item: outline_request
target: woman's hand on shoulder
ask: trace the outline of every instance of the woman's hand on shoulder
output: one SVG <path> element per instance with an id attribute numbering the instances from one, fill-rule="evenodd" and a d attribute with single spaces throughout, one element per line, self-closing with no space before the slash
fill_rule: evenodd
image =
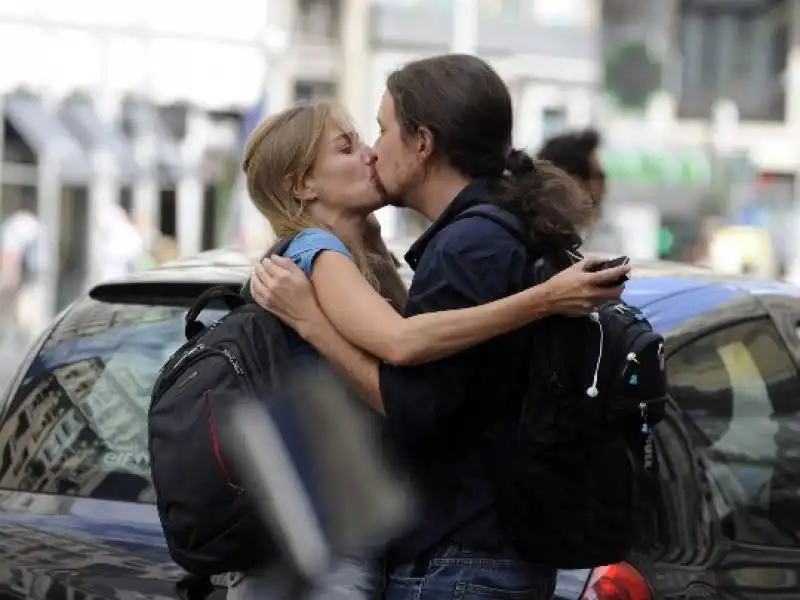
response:
<path id="1" fill-rule="evenodd" d="M 598 306 L 608 301 L 618 300 L 624 290 L 624 285 L 616 285 L 620 279 L 630 273 L 630 265 L 625 265 L 594 272 L 589 271 L 589 267 L 604 262 L 600 259 L 588 257 L 557 274 L 542 284 L 545 288 L 551 314 L 571 315 L 578 314 L 586 314 L 594 310 Z"/>
<path id="2" fill-rule="evenodd" d="M 264 258 L 254 269 L 250 284 L 251 292 L 255 300 L 259 305 L 272 313 L 303 336 L 305 328 L 325 318 L 317 300 L 312 285 L 303 271 L 291 260 L 285 257 L 274 255 Z"/>

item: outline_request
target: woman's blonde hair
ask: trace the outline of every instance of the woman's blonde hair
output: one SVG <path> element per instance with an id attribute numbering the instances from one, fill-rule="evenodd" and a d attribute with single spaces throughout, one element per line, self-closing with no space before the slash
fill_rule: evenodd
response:
<path id="1" fill-rule="evenodd" d="M 270 223 L 276 235 L 280 238 L 290 236 L 304 229 L 314 227 L 327 229 L 338 236 L 349 249 L 359 270 L 373 286 L 377 288 L 377 282 L 362 241 L 358 239 L 347 239 L 327 225 L 316 220 L 309 214 L 307 203 L 293 193 L 314 167 L 326 127 L 332 121 L 340 123 L 343 127 L 352 128 L 352 122 L 347 113 L 341 106 L 329 101 L 317 101 L 298 105 L 271 116 L 259 124 L 247 140 L 242 168 L 246 176 L 247 189 L 252 202 Z"/>

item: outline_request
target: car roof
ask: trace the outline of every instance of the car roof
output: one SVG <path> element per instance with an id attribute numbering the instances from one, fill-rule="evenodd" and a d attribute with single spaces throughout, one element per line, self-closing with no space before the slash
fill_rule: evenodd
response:
<path id="1" fill-rule="evenodd" d="M 260 257 L 258 253 L 249 253 L 234 249 L 216 249 L 201 253 L 191 258 L 172 261 L 155 267 L 137 272 L 120 281 L 114 281 L 115 284 L 159 281 L 180 283 L 185 281 L 201 283 L 205 282 L 222 283 L 241 283 L 248 277 L 253 265 Z M 692 287 L 688 280 L 695 279 L 714 278 L 715 274 L 711 270 L 665 261 L 633 261 L 633 267 L 637 278 L 667 277 L 686 278 L 686 287 Z M 389 248 L 397 255 L 406 246 L 388 243 Z"/>
<path id="2" fill-rule="evenodd" d="M 749 276 L 721 273 L 707 268 L 666 261 L 632 261 L 632 278 L 626 286 L 626 299 L 633 304 L 645 306 L 665 297 L 678 295 L 685 292 L 703 289 L 728 289 L 734 292 L 756 295 L 779 295 L 800 296 L 800 288 L 784 282 L 754 278 Z"/>
<path id="3" fill-rule="evenodd" d="M 140 283 L 163 282 L 179 283 L 188 282 L 195 283 L 240 284 L 248 277 L 254 265 L 261 257 L 256 253 L 247 253 L 233 249 L 217 249 L 204 252 L 190 258 L 171 261 L 155 267 L 136 272 L 123 281 L 115 281 L 114 284 L 125 283 Z"/>
<path id="4" fill-rule="evenodd" d="M 701 267 L 666 261 L 649 261 L 633 260 L 632 265 L 632 279 L 627 283 L 624 299 L 628 302 L 644 309 L 655 304 L 659 304 L 659 314 L 670 323 L 695 315 L 703 302 L 695 302 L 694 308 L 678 302 L 661 302 L 692 292 L 692 298 L 700 299 L 704 296 L 714 296 L 716 301 L 746 294 L 757 296 L 766 295 L 780 295 L 800 298 L 800 288 L 786 283 L 720 273 Z M 254 263 L 259 259 L 258 253 L 248 253 L 232 249 L 218 249 L 201 253 L 192 258 L 175 261 L 135 273 L 125 280 L 101 284 L 92 291 L 112 287 L 120 291 L 131 286 L 172 285 L 192 284 L 199 286 L 217 284 L 238 285 L 247 279 Z M 409 269 L 400 269 L 408 284 L 411 274 Z M 398 244 L 389 244 L 396 256 Z"/>

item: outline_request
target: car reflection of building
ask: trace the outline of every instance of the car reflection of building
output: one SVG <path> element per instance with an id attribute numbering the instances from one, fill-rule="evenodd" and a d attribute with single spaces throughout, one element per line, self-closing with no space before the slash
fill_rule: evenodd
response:
<path id="1" fill-rule="evenodd" d="M 121 554 L 105 544 L 81 539 L 76 536 L 42 531 L 34 526 L 0 521 L 1 548 L 3 553 L 3 561 L 0 565 L 0 581 L 8 582 L 15 597 L 30 598 L 56 598 L 89 600 L 111 598 L 121 600 L 141 598 L 141 594 L 124 588 L 125 582 L 146 579 L 154 581 L 176 580 L 183 574 L 175 564 L 163 560 L 163 555 L 153 556 L 153 562 L 128 554 L 123 559 Z M 67 575 L 87 569 L 104 568 L 108 566 L 116 567 L 117 576 L 105 583 L 102 578 L 75 578 Z M 64 578 L 55 578 L 39 574 L 35 568 L 19 569 L 18 564 L 32 565 L 51 564 L 57 560 L 64 573 Z M 14 569 L 8 565 L 18 565 Z"/>
<path id="2" fill-rule="evenodd" d="M 86 337 L 100 333 L 110 328 L 114 325 L 117 314 L 115 311 L 107 310 L 82 310 L 69 314 L 53 333 L 47 343 L 46 347 L 51 347 L 61 342 L 77 338 Z"/>
<path id="3" fill-rule="evenodd" d="M 79 418 L 67 396 L 53 376 L 45 375 L 16 407 L 0 429 L 0 443 L 5 448 L 0 469 L 0 484 L 5 488 L 38 491 L 54 491 L 58 489 L 91 487 L 97 475 L 81 466 L 86 455 L 91 454 L 91 446 L 84 433 L 87 424 Z M 68 468 L 69 473 L 61 473 Z"/>
<path id="4" fill-rule="evenodd" d="M 73 403 L 101 439 L 114 449 L 130 448 L 134 446 L 146 447 L 147 441 L 145 428 L 146 414 L 115 379 L 107 372 L 101 359 L 90 359 L 55 369 L 54 374 Z"/>
<path id="5" fill-rule="evenodd" d="M 170 307 L 154 306 L 143 315 L 141 310 L 126 310 L 127 306 L 96 303 L 88 305 L 81 310 L 77 310 L 68 314 L 46 343 L 46 348 L 50 348 L 64 341 L 95 336 L 113 328 L 121 328 L 139 323 L 164 320 L 174 316 L 176 310 Z"/>
<path id="6" fill-rule="evenodd" d="M 70 313 L 60 324 L 47 344 L 49 370 L 38 375 L 32 372 L 25 397 L 15 399 L 10 415 L 0 428 L 0 442 L 4 449 L 0 463 L 0 485 L 13 489 L 145 501 L 152 501 L 154 494 L 149 478 L 149 463 L 147 445 L 146 417 L 152 381 L 163 359 L 151 354 L 147 345 L 138 345 L 131 331 L 148 323 L 161 323 L 174 317 L 181 310 L 162 306 L 149 308 L 90 303 L 86 309 Z M 59 365 L 62 343 L 74 355 L 77 343 L 89 357 L 72 363 Z"/>
<path id="7" fill-rule="evenodd" d="M 141 475 L 137 488 L 146 487 L 146 420 L 142 418 L 141 410 L 135 402 L 128 400 L 124 390 L 113 389 L 114 383 L 103 378 L 104 364 L 98 359 L 90 359 L 57 368 L 54 372 L 44 375 L 18 404 L 0 429 L 0 443 L 5 449 L 0 467 L 0 485 L 9 488 L 89 496 L 113 474 L 128 473 Z M 111 463 L 106 460 L 107 456 L 113 456 Z"/>

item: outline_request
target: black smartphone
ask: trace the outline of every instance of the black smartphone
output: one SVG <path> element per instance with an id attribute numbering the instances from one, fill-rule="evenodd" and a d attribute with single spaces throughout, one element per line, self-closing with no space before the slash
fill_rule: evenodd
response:
<path id="1" fill-rule="evenodd" d="M 625 265 L 627 265 L 630 261 L 629 257 L 623 255 L 619 257 L 591 265 L 587 269 L 588 272 L 598 272 L 609 269 Z M 608 283 L 603 287 L 615 287 L 623 284 L 630 278 L 626 275 L 624 275 L 617 280 Z"/>

